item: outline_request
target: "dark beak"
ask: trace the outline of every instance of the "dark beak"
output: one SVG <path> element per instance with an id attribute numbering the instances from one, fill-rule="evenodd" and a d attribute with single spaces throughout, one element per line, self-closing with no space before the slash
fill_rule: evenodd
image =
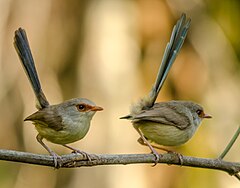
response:
<path id="1" fill-rule="evenodd" d="M 102 107 L 96 106 L 91 106 L 93 107 L 89 110 L 94 111 L 102 111 L 104 109 Z"/>

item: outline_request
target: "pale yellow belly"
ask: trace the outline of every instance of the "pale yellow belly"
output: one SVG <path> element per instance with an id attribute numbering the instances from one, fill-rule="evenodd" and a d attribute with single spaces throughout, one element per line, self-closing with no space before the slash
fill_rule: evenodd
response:
<path id="1" fill-rule="evenodd" d="M 89 129 L 89 126 L 79 127 L 77 127 L 77 126 L 71 129 L 66 129 L 58 131 L 54 130 L 50 128 L 40 126 L 36 124 L 35 125 L 35 126 L 40 135 L 47 140 L 53 143 L 60 144 L 67 144 L 75 142 L 82 139 L 87 133 Z"/>
<path id="2" fill-rule="evenodd" d="M 169 146 L 177 146 L 186 143 L 193 135 L 196 129 L 193 127 L 189 127 L 183 130 L 180 130 L 180 129 L 173 126 L 165 125 L 151 122 L 147 122 L 147 123 L 139 125 L 139 128 L 147 139 L 156 143 L 160 145 Z"/>

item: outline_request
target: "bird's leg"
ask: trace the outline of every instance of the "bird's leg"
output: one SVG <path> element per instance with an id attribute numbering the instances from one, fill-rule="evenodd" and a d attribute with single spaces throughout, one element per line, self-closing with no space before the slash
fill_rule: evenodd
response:
<path id="1" fill-rule="evenodd" d="M 181 165 L 183 165 L 183 158 L 182 154 L 179 153 L 174 151 L 168 150 L 168 149 L 153 145 L 154 148 L 162 150 L 167 152 L 168 153 L 172 153 L 176 155 L 177 155 L 178 158 Z"/>
<path id="2" fill-rule="evenodd" d="M 134 126 L 134 127 L 137 131 L 141 137 L 140 140 L 141 138 L 143 142 L 148 146 L 155 157 L 155 161 L 153 162 L 155 162 L 153 166 L 155 166 L 158 162 L 160 159 L 160 157 L 158 153 L 157 152 L 148 141 L 143 134 L 139 129 L 138 126 Z"/>
<path id="3" fill-rule="evenodd" d="M 172 153 L 176 155 L 177 155 L 178 158 L 181 165 L 183 165 L 183 156 L 181 154 L 174 151 L 172 151 L 162 147 L 154 145 L 151 145 L 153 148 L 165 151 L 168 153 Z M 143 145 L 148 146 L 143 140 L 140 136 L 140 138 L 138 140 L 139 143 Z"/>
<path id="4" fill-rule="evenodd" d="M 78 153 L 82 155 L 86 158 L 91 162 L 92 160 L 91 155 L 86 152 L 82 151 L 78 149 L 76 149 L 70 146 L 63 144 L 61 145 L 73 151 L 73 153 Z"/>
<path id="5" fill-rule="evenodd" d="M 36 138 L 39 143 L 46 149 L 53 158 L 54 162 L 54 167 L 58 169 L 59 168 L 62 166 L 62 158 L 53 151 L 42 141 L 43 139 L 43 138 L 39 133 Z"/>
<path id="6" fill-rule="evenodd" d="M 183 158 L 182 154 L 175 152 L 172 153 L 176 154 L 179 160 L 181 167 L 183 164 Z M 170 152 L 171 152 L 171 151 L 170 150 Z"/>
<path id="7" fill-rule="evenodd" d="M 150 145 L 154 148 L 157 149 L 162 150 L 169 153 L 173 151 L 171 151 L 165 148 L 153 145 Z M 144 142 L 141 136 L 137 141 L 142 145 L 148 146 L 147 143 Z M 147 140 L 146 137 L 145 139 Z"/>

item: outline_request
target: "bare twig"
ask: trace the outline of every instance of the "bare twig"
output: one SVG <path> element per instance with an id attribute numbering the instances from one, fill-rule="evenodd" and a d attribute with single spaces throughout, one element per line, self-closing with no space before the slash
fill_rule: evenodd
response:
<path id="1" fill-rule="evenodd" d="M 223 159 L 229 151 L 237 139 L 240 133 L 240 125 L 232 138 L 222 153 L 219 157 L 219 159 Z"/>
<path id="2" fill-rule="evenodd" d="M 83 156 L 79 154 L 70 154 L 62 156 L 62 161 L 63 163 L 62 168 L 87 167 L 105 165 L 117 165 L 121 164 L 124 165 L 131 164 L 150 163 L 154 163 L 155 156 L 151 154 L 95 154 L 90 155 L 93 160 L 89 161 Z M 177 155 L 173 153 L 167 153 L 160 156 L 160 159 L 159 163 L 164 163 L 170 165 L 175 165 L 193 167 L 203 168 L 224 171 L 231 175 L 233 175 L 238 178 L 240 176 L 236 173 L 240 173 L 240 163 L 223 161 L 224 160 L 217 159 L 199 158 L 186 156 L 182 156 L 182 163 L 181 165 Z M 45 166 L 49 166 L 54 167 L 54 162 L 51 156 L 47 155 L 42 155 L 24 152 L 15 151 L 11 150 L 0 150 L 0 160 L 19 162 L 32 164 Z"/>

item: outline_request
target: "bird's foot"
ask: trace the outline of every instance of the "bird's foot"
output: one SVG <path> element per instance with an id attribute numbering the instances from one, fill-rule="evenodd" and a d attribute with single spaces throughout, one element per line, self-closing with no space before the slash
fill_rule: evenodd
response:
<path id="1" fill-rule="evenodd" d="M 99 158 L 95 155 L 93 154 L 90 154 L 86 152 L 76 149 L 74 149 L 72 153 L 80 154 L 83 155 L 84 158 L 88 158 L 86 159 L 91 162 L 93 160 Z"/>
<path id="2" fill-rule="evenodd" d="M 54 163 L 54 167 L 55 169 L 59 169 L 63 164 L 62 157 L 56 154 L 55 152 L 51 151 L 50 154 L 53 158 Z"/>
<path id="3" fill-rule="evenodd" d="M 182 166 L 183 164 L 183 156 L 181 154 L 174 151 L 172 151 L 168 149 L 158 146 L 154 145 L 150 145 L 153 147 L 151 148 L 155 148 L 154 151 L 150 148 L 151 149 L 153 154 L 156 156 L 156 154 L 157 153 L 155 149 L 158 149 L 164 151 L 168 153 L 171 153 L 177 155 L 177 156 L 179 160 L 180 165 Z M 139 138 L 138 141 L 139 143 L 143 145 L 148 145 L 141 139 L 143 138 Z M 158 159 L 159 161 L 160 157 L 157 158 L 158 157 L 156 157 L 156 160 Z M 154 167 L 156 164 L 155 162 L 155 164 Z M 160 155 L 159 153 L 158 155 Z"/>
<path id="4" fill-rule="evenodd" d="M 178 153 L 174 151 L 170 151 L 170 150 L 166 152 L 171 153 L 177 156 L 179 160 L 180 165 L 182 166 L 183 164 L 183 158 L 182 154 Z"/>
<path id="5" fill-rule="evenodd" d="M 154 164 L 151 166 L 153 167 L 157 165 L 160 160 L 160 156 L 161 156 L 154 148 L 151 153 L 155 156 Z M 150 149 L 151 149 L 151 148 L 150 147 Z"/>
<path id="6" fill-rule="evenodd" d="M 68 147 L 67 148 L 72 150 L 73 152 L 72 153 L 80 154 L 83 155 L 84 158 L 88 158 L 86 159 L 91 162 L 92 160 L 97 159 L 99 158 L 95 155 L 93 154 L 91 154 L 91 155 L 86 152 L 82 151 L 78 149 L 76 149 L 70 146 L 63 144 L 64 147 Z"/>

